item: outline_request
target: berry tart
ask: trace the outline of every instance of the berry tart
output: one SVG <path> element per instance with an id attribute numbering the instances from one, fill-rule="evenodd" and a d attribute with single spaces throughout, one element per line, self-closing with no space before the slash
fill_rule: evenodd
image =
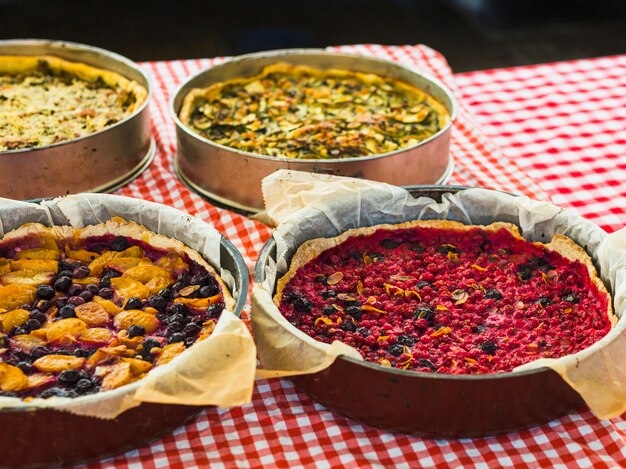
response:
<path id="1" fill-rule="evenodd" d="M 0 395 L 22 398 L 74 397 L 113 389 L 141 379 L 153 368 L 167 363 L 187 348 L 211 334 L 223 309 L 233 309 L 235 302 L 224 283 L 211 266 L 196 252 L 178 241 L 155 233 L 140 225 L 115 217 L 105 223 L 77 229 L 66 226 L 47 227 L 40 224 L 27 224 L 7 234 L 0 242 Z"/>
<path id="2" fill-rule="evenodd" d="M 282 315 L 293 325 L 316 340 L 328 343 L 337 340 L 357 348 L 365 360 L 389 367 L 422 372 L 446 374 L 485 374 L 506 372 L 540 357 L 556 358 L 583 350 L 604 337 L 616 321 L 608 292 L 599 278 L 587 253 L 569 238 L 558 234 L 547 244 L 526 241 L 520 235 L 516 225 L 498 222 L 487 226 L 472 226 L 450 221 L 415 221 L 397 225 L 384 225 L 350 230 L 335 238 L 314 239 L 303 244 L 294 255 L 288 273 L 279 280 L 274 301 Z"/>

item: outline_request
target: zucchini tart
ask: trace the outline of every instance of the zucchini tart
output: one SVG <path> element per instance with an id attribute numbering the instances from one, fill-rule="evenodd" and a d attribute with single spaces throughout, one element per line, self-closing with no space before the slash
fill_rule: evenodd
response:
<path id="1" fill-rule="evenodd" d="M 385 366 L 423 372 L 449 374 L 481 374 L 506 372 L 540 357 L 556 358 L 583 350 L 606 335 L 616 320 L 612 312 L 610 296 L 597 274 L 587 253 L 569 238 L 556 234 L 549 244 L 530 242 L 521 237 L 516 226 L 506 223 L 494 223 L 488 226 L 472 226 L 450 221 L 416 221 L 397 225 L 386 225 L 350 230 L 335 238 L 311 240 L 303 244 L 294 255 L 288 273 L 279 280 L 274 301 L 285 318 L 301 331 L 319 341 L 328 343 L 338 340 L 356 348 L 365 360 Z"/>
<path id="2" fill-rule="evenodd" d="M 448 123 L 450 116 L 442 104 L 424 91 L 401 81 L 369 73 L 362 73 L 339 69 L 322 70 L 307 66 L 276 63 L 264 68 L 258 75 L 220 82 L 203 89 L 194 89 L 185 97 L 179 116 L 184 125 L 203 137 L 215 143 L 254 154 L 295 159 L 341 159 L 383 154 L 413 146 L 439 132 Z"/>
<path id="3" fill-rule="evenodd" d="M 94 133 L 123 120 L 141 106 L 147 97 L 147 90 L 141 85 L 114 72 L 98 68 L 82 63 L 68 61 L 55 56 L 12 56 L 0 56 L 0 152 L 40 147 L 67 141 Z"/>
<path id="4" fill-rule="evenodd" d="M 113 218 L 105 223 L 77 229 L 66 226 L 45 227 L 39 224 L 27 224 L 7 234 L 0 242 L 0 395 L 23 398 L 74 397 L 112 389 L 141 379 L 153 368 L 167 363 L 187 348 L 211 334 L 224 308 L 232 309 L 235 302 L 224 283 L 211 266 L 196 252 L 178 241 L 152 232 L 141 225 L 118 218 Z"/>

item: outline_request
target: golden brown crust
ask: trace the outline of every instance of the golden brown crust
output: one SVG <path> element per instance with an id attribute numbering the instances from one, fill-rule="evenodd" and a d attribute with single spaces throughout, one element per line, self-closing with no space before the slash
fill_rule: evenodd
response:
<path id="1" fill-rule="evenodd" d="M 323 252 L 334 247 L 355 236 L 366 236 L 380 230 L 397 230 L 418 227 L 464 231 L 479 228 L 488 231 L 498 231 L 502 229 L 507 229 L 517 238 L 522 238 L 516 225 L 503 222 L 495 222 L 487 226 L 479 225 L 466 225 L 459 222 L 446 220 L 419 220 L 396 224 L 385 224 L 348 230 L 335 238 L 319 238 L 307 241 L 300 246 L 292 258 L 289 270 L 278 282 L 274 302 L 278 307 L 285 286 L 289 283 L 299 269 L 317 257 Z M 591 280 L 601 293 L 610 297 L 604 284 L 598 275 L 590 257 L 585 250 L 568 237 L 560 234 L 555 234 L 549 244 L 535 243 L 555 252 L 572 261 L 579 261 L 587 267 Z M 617 321 L 617 317 L 613 313 L 611 302 L 609 299 L 607 313 L 613 326 Z"/>
<path id="2" fill-rule="evenodd" d="M 36 69 L 40 61 L 46 61 L 51 70 L 59 72 L 66 72 L 88 81 L 94 81 L 100 78 L 109 86 L 132 93 L 135 97 L 136 101 L 128 110 L 128 112 L 133 112 L 141 106 L 147 97 L 147 90 L 141 85 L 135 81 L 132 81 L 117 73 L 112 71 L 99 68 L 83 63 L 69 61 L 53 55 L 32 56 L 10 55 L 0 56 L 0 73 L 14 74 L 21 73 L 27 73 Z"/>

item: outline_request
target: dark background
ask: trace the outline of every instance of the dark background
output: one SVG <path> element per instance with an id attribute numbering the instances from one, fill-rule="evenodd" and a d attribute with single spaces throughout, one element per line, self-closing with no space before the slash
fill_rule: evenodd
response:
<path id="1" fill-rule="evenodd" d="M 356 43 L 407 44 L 423 43 L 442 51 L 455 72 L 626 53 L 626 1 L 616 0 L 364 0 L 229 0 L 173 0 L 169 1 L 125 0 L 0 0 L 0 39 L 31 38 L 63 39 L 90 44 L 118 52 L 135 60 L 159 60 L 232 55 L 275 48 L 310 47 Z"/>

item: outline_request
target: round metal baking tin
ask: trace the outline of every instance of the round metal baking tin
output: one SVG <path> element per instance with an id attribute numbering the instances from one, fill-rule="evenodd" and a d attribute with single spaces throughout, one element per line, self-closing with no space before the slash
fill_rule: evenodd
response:
<path id="1" fill-rule="evenodd" d="M 243 212 L 254 213 L 264 208 L 261 187 L 261 180 L 278 169 L 287 169 L 369 179 L 401 186 L 420 184 L 444 183 L 452 172 L 453 164 L 449 154 L 450 136 L 457 111 L 456 103 L 449 89 L 435 78 L 390 61 L 376 58 L 314 49 L 289 49 L 243 55 L 199 73 L 183 83 L 173 95 L 170 104 L 170 111 L 176 125 L 177 141 L 177 151 L 175 159 L 175 170 L 179 177 L 187 186 L 214 201 Z M 266 66 L 277 62 L 284 62 L 297 65 L 306 65 L 321 69 L 337 68 L 367 73 L 372 73 L 404 81 L 425 91 L 443 103 L 450 115 L 449 123 L 436 134 L 412 147 L 379 155 L 346 159 L 302 160 L 267 156 L 245 152 L 215 143 L 197 134 L 181 122 L 178 115 L 185 97 L 191 90 L 238 77 L 254 76 Z"/>
<path id="2" fill-rule="evenodd" d="M 123 120 L 94 133 L 76 139 L 41 147 L 0 152 L 0 197 L 23 200 L 44 198 L 83 192 L 109 192 L 124 185 L 141 173 L 151 163 L 157 146 L 151 136 L 148 104 L 152 95 L 152 84 L 148 75 L 132 61 L 112 52 L 86 45 L 68 42 L 29 39 L 0 41 L 0 55 L 54 55 L 70 61 L 82 62 L 99 68 L 113 71 L 144 86 L 148 92 L 145 102 L 134 112 Z"/>
<path id="3" fill-rule="evenodd" d="M 483 375 L 448 375 L 398 370 L 340 355 L 329 368 L 313 374 L 290 377 L 299 389 L 332 410 L 370 425 L 394 431 L 430 437 L 477 437 L 507 432 L 545 423 L 584 405 L 583 399 L 551 368 Z M 263 282 L 265 278 L 265 267 L 276 258 L 276 242 L 272 236 L 262 249 L 256 265 L 256 282 Z M 415 186 L 410 191 L 414 197 L 426 196 L 440 202 L 443 194 L 469 189 L 463 186 Z"/>
<path id="4" fill-rule="evenodd" d="M 203 411 L 205 407 L 168 404 L 143 403 L 138 406 L 126 411 L 114 419 L 109 420 L 77 415 L 49 408 L 36 409 L 19 407 L 0 409 L 0 446 L 3 450 L 0 467 L 57 467 L 102 458 L 143 446 L 171 432 Z M 249 283 L 248 271 L 242 256 L 234 245 L 221 234 L 220 241 L 220 265 L 232 274 L 238 294 L 233 313 L 239 317 L 246 303 Z M 135 382 L 126 386 L 136 386 L 140 382 Z M 137 202 L 138 211 L 142 201 Z M 214 268 L 218 267 L 206 259 Z M 97 400 L 95 393 L 91 398 Z"/>

